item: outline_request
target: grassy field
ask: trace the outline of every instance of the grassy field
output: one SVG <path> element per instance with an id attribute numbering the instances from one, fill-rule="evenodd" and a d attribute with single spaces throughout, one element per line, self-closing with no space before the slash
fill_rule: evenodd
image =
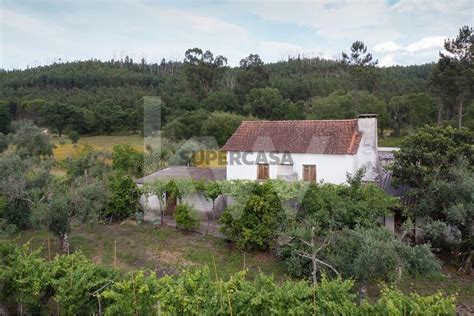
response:
<path id="1" fill-rule="evenodd" d="M 398 137 L 386 136 L 383 138 L 379 138 L 378 141 L 378 146 L 383 147 L 400 147 L 403 137 Z"/>
<path id="2" fill-rule="evenodd" d="M 114 136 L 92 136 L 80 138 L 77 144 L 72 144 L 69 139 L 63 137 L 61 143 L 57 137 L 52 138 L 56 148 L 52 151 L 56 160 L 62 160 L 74 156 L 84 145 L 92 146 L 94 149 L 102 151 L 111 152 L 114 146 L 117 145 L 128 144 L 141 151 L 144 149 L 144 139 L 141 135 L 137 135 Z"/>
<path id="3" fill-rule="evenodd" d="M 105 225 L 101 224 L 95 227 L 87 227 L 74 226 L 70 236 L 70 240 L 73 251 L 81 250 L 85 255 L 98 264 L 113 267 L 114 261 L 114 247 L 116 243 L 117 267 L 120 271 L 125 272 L 134 269 L 147 269 L 156 271 L 157 275 L 161 275 L 177 273 L 184 269 L 191 269 L 207 265 L 213 270 L 215 265 L 218 277 L 226 279 L 232 274 L 245 268 L 249 270 L 250 277 L 259 271 L 274 275 L 277 280 L 284 280 L 286 277 L 282 266 L 276 257 L 269 253 L 261 252 L 245 253 L 235 248 L 233 244 L 219 238 L 192 233 L 187 233 L 168 227 L 154 227 L 149 224 L 138 225 L 132 221 L 127 221 L 121 224 Z M 443 276 L 416 278 L 406 277 L 394 286 L 405 292 L 416 292 L 420 294 L 431 294 L 440 290 L 447 294 L 456 294 L 459 305 L 465 305 L 474 311 L 474 276 L 459 275 L 453 267 L 446 265 L 443 269 Z M 51 257 L 54 256 L 59 247 L 55 237 L 45 231 L 29 230 L 7 237 L 18 244 L 31 243 L 32 248 L 41 247 L 44 257 L 48 259 L 48 238 L 51 246 Z M 371 285 L 368 293 L 371 300 L 375 300 L 379 294 L 379 285 Z"/>
<path id="4" fill-rule="evenodd" d="M 112 267 L 114 262 L 114 246 L 116 242 L 117 258 L 117 268 L 124 272 L 134 269 L 139 269 L 143 268 L 155 271 L 159 275 L 177 273 L 183 269 L 200 267 L 206 265 L 213 269 L 215 264 L 219 277 L 226 278 L 235 272 L 248 268 L 251 274 L 261 271 L 279 278 L 283 277 L 284 273 L 281 265 L 275 257 L 267 253 L 245 253 L 235 248 L 233 244 L 216 237 L 202 235 L 197 233 L 185 233 L 170 227 L 160 227 L 156 228 L 149 224 L 138 225 L 132 221 L 127 221 L 121 224 L 101 225 L 94 227 L 86 227 L 74 226 L 70 236 L 70 240 L 73 251 L 81 250 L 88 257 L 98 264 Z M 51 246 L 51 256 L 55 255 L 59 247 L 57 239 L 46 231 L 30 230 L 9 237 L 19 244 L 30 242 L 33 248 L 43 247 L 43 256 L 48 259 L 48 238 Z"/>

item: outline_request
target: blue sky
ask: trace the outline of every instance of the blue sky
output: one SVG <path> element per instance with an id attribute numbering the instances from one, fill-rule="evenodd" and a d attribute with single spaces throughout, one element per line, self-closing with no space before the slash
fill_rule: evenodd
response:
<path id="1" fill-rule="evenodd" d="M 462 25 L 474 25 L 474 2 L 467 0 L 435 1 L 425 0 L 415 1 L 411 0 L 305 1 L 143 1 L 136 0 L 122 1 L 67 1 L 18 1 L 0 0 L 0 33 L 1 37 L 0 68 L 8 69 L 47 64 L 54 62 L 80 60 L 95 58 L 105 60 L 122 58 L 128 55 L 138 60 L 144 56 L 148 62 L 158 62 L 163 58 L 182 61 L 186 48 L 199 47 L 227 57 L 230 65 L 237 65 L 240 59 L 252 53 L 258 53 L 265 62 L 273 62 L 297 55 L 338 59 L 342 50 L 348 50 L 354 40 L 363 40 L 382 66 L 418 64 L 436 61 L 444 39 L 455 36 Z"/>

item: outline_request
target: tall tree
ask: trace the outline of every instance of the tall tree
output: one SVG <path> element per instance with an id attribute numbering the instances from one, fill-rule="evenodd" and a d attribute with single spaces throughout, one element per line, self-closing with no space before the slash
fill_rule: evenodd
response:
<path id="1" fill-rule="evenodd" d="M 246 103 L 244 109 L 250 114 L 259 118 L 270 119 L 272 116 L 274 109 L 280 108 L 283 101 L 283 99 L 278 89 L 272 88 L 260 88 L 258 89 L 252 89 L 246 98 Z"/>
<path id="2" fill-rule="evenodd" d="M 221 77 L 223 68 L 227 65 L 227 58 L 218 54 L 215 58 L 212 52 L 208 50 L 204 52 L 198 48 L 192 48 L 185 51 L 184 68 L 188 83 L 195 96 L 201 99 L 207 95 L 207 94 L 215 89 L 219 78 Z"/>
<path id="3" fill-rule="evenodd" d="M 241 102 L 244 101 L 245 96 L 254 88 L 262 88 L 266 87 L 269 83 L 269 74 L 265 68 L 263 62 L 258 54 L 251 54 L 240 61 L 240 72 L 237 78 L 236 82 L 235 91 L 239 98 Z"/>
<path id="4" fill-rule="evenodd" d="M 50 102 L 43 105 L 40 110 L 41 120 L 44 125 L 48 127 L 57 131 L 60 137 L 61 137 L 65 129 L 69 126 L 71 122 L 77 118 L 76 115 L 79 115 L 72 106 L 66 104 L 62 104 L 57 102 Z"/>
<path id="5" fill-rule="evenodd" d="M 446 39 L 444 46 L 446 52 L 440 54 L 440 58 L 431 76 L 431 84 L 443 100 L 445 108 L 449 107 L 449 103 L 455 100 L 457 105 L 452 108 L 457 107 L 457 124 L 459 128 L 463 126 L 463 118 L 465 114 L 465 104 L 469 104 L 473 98 L 474 92 L 474 46 L 472 45 L 474 41 L 474 29 L 468 26 L 463 26 L 459 31 L 459 33 L 455 39 Z M 439 108 L 439 120 L 441 120 L 443 108 Z M 454 117 L 454 108 L 451 113 Z"/>
<path id="6" fill-rule="evenodd" d="M 357 89 L 363 89 L 367 90 L 371 92 L 375 89 L 376 79 L 376 74 L 373 68 L 378 64 L 378 60 L 374 60 L 372 54 L 367 51 L 367 46 L 361 41 L 355 41 L 351 46 L 351 53 L 349 54 L 342 52 L 342 63 L 350 66 L 349 70 L 354 77 L 354 81 Z"/>
<path id="7" fill-rule="evenodd" d="M 351 52 L 349 56 L 346 52 L 342 52 L 343 63 L 350 65 L 363 66 L 375 66 L 378 62 L 378 60 L 373 60 L 372 54 L 367 52 L 367 46 L 361 41 L 355 41 L 351 46 Z"/>

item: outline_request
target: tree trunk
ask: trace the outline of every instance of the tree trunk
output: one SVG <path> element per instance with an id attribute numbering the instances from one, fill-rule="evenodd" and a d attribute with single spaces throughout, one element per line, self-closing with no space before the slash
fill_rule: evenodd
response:
<path id="1" fill-rule="evenodd" d="M 463 109 L 463 105 L 464 97 L 461 97 L 459 105 L 458 123 L 458 128 L 462 128 Z"/>
<path id="2" fill-rule="evenodd" d="M 317 284 L 317 272 L 318 268 L 317 263 L 315 259 L 316 254 L 313 254 L 312 265 L 312 277 L 313 285 L 316 286 Z"/>
<path id="3" fill-rule="evenodd" d="M 67 233 L 63 233 L 65 234 L 61 234 L 59 237 L 61 252 L 63 254 L 68 254 L 70 253 L 70 249 L 68 235 Z"/>
<path id="4" fill-rule="evenodd" d="M 437 121 L 438 125 L 441 125 L 442 121 L 442 116 L 443 104 L 441 100 L 440 101 L 438 111 L 438 116 Z"/>
<path id="5" fill-rule="evenodd" d="M 359 291 L 359 304 L 362 305 L 365 303 L 367 291 L 366 284 L 364 281 L 360 286 Z"/>
<path id="6" fill-rule="evenodd" d="M 401 123 L 396 123 L 395 129 L 394 133 L 395 131 L 395 136 L 398 137 L 400 136 L 401 130 Z"/>
<path id="7" fill-rule="evenodd" d="M 470 250 L 464 263 L 463 270 L 464 273 L 468 275 L 471 275 L 473 270 L 472 266 L 473 264 L 474 250 Z"/>

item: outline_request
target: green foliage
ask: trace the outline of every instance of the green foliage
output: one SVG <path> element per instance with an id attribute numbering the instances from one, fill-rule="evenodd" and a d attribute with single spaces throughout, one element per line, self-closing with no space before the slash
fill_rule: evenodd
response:
<path id="1" fill-rule="evenodd" d="M 209 114 L 202 110 L 192 112 L 184 113 L 176 118 L 170 121 L 163 129 L 163 136 L 171 140 L 177 141 L 191 139 L 189 138 L 200 136 L 203 122 L 208 118 Z"/>
<path id="2" fill-rule="evenodd" d="M 220 220 L 223 225 L 222 230 L 226 236 L 237 243 L 238 247 L 248 250 L 253 249 L 267 249 L 273 236 L 275 236 L 278 225 L 284 214 L 280 199 L 274 190 L 271 182 L 262 184 L 258 183 L 249 184 L 252 186 L 247 201 L 243 204 L 237 203 L 224 211 Z"/>
<path id="3" fill-rule="evenodd" d="M 219 80 L 223 73 L 224 67 L 227 63 L 227 59 L 220 55 L 215 57 L 209 50 L 204 52 L 198 48 L 187 49 L 185 53 L 184 67 L 184 71 L 188 85 L 194 95 L 200 99 L 206 96 L 207 94 L 215 89 Z"/>
<path id="4" fill-rule="evenodd" d="M 15 114 L 12 120 L 37 119 L 37 124 L 45 120 L 41 116 L 41 109 L 58 106 L 57 110 L 51 111 L 54 116 L 72 110 L 70 120 L 58 121 L 66 129 L 76 130 L 81 134 L 132 131 L 144 131 L 147 136 L 175 118 L 190 115 L 197 110 L 233 112 L 245 116 L 244 106 L 251 89 L 278 89 L 284 102 L 272 111 L 271 119 L 302 119 L 313 112 L 305 113 L 306 103 L 311 98 L 322 99 L 337 91 L 368 90 L 380 100 L 389 101 L 392 97 L 415 93 L 430 93 L 427 79 L 435 66 L 431 64 L 401 67 L 380 67 L 348 66 L 341 62 L 316 58 L 296 58 L 274 63 L 265 64 L 257 54 L 251 54 L 242 60 L 240 67 L 225 67 L 225 58 L 199 49 L 192 49 L 184 54 L 185 62 L 163 61 L 159 63 L 135 62 L 131 58 L 109 61 L 88 60 L 37 67 L 32 69 L 3 72 L 0 82 L 0 99 L 4 100 Z M 452 94 L 442 98 L 447 107 L 442 114 L 452 117 L 456 99 Z M 200 125 L 203 120 L 193 120 L 199 128 L 193 128 L 190 134 L 199 137 Z M 161 100 L 149 105 L 146 96 L 160 95 Z M 452 81 L 446 81 L 441 87 L 449 87 Z M 469 114 L 466 108 L 464 119 L 468 120 Z M 465 106 L 471 104 L 466 97 Z M 184 130 L 191 125 L 184 124 Z"/>
<path id="5" fill-rule="evenodd" d="M 16 131 L 13 139 L 16 146 L 16 153 L 22 157 L 47 157 L 52 155 L 52 150 L 54 146 L 50 143 L 50 139 L 47 133 L 43 132 L 37 127 L 33 125 L 27 123 L 19 126 Z"/>
<path id="6" fill-rule="evenodd" d="M 106 207 L 102 216 L 109 219 L 120 220 L 127 218 L 136 212 L 138 205 L 140 195 L 140 191 L 131 177 L 122 173 L 118 172 L 111 176 L 108 183 L 108 187 L 110 191 L 110 199 Z"/>
<path id="7" fill-rule="evenodd" d="M 18 304 L 18 310 L 34 314 L 39 314 L 44 307 L 42 303 L 45 296 L 46 296 L 49 282 L 48 268 L 45 262 L 39 255 L 41 250 L 31 251 L 30 244 L 26 244 L 21 247 L 14 248 L 4 242 L 0 242 L 0 260 L 2 264 L 0 266 L 0 283 L 2 290 L 2 296 L 5 298 L 13 298 L 14 302 Z"/>
<path id="8" fill-rule="evenodd" d="M 145 275 L 144 271 L 136 271 L 128 274 L 124 279 L 114 283 L 100 295 L 105 299 L 107 306 L 105 315 L 159 315 L 159 284 L 155 273 L 153 272 L 149 275 Z"/>
<path id="9" fill-rule="evenodd" d="M 46 188 L 51 179 L 49 171 L 49 163 L 47 162 L 27 157 L 23 159 L 15 154 L 4 154 L 0 156 L 0 174 L 3 174 L 0 178 L 0 195 L 6 202 L 5 208 L 3 213 L 0 217 L 6 220 L 7 224 L 15 226 L 20 229 L 23 229 L 30 225 L 30 217 L 32 210 L 32 206 L 42 198 L 46 192 Z"/>
<path id="10" fill-rule="evenodd" d="M 223 146 L 245 118 L 244 116 L 229 113 L 221 112 L 212 112 L 208 117 L 202 124 L 200 135 L 215 138 L 219 147 Z"/>
<path id="11" fill-rule="evenodd" d="M 99 212 L 104 208 L 107 201 L 107 193 L 104 188 L 104 184 L 97 180 L 76 179 L 76 181 L 69 187 L 64 184 L 57 181 L 51 184 L 45 196 L 34 206 L 33 223 L 41 227 L 45 228 L 58 237 L 61 245 L 61 251 L 64 253 L 70 253 L 68 235 L 71 229 L 71 222 L 74 217 L 82 223 L 94 223 L 98 220 Z"/>
<path id="12" fill-rule="evenodd" d="M 237 113 L 241 112 L 239 106 L 238 97 L 231 91 L 224 90 L 222 91 L 217 91 L 210 94 L 201 103 L 201 107 L 209 112 L 220 111 L 231 113 Z"/>
<path id="13" fill-rule="evenodd" d="M 416 128 L 432 122 L 435 120 L 437 107 L 438 105 L 434 97 L 426 93 L 418 93 L 414 94 L 409 94 L 401 96 L 393 97 L 388 104 L 388 109 L 392 123 L 391 125 L 395 127 L 394 136 L 400 136 L 400 132 L 402 127 L 410 126 Z"/>
<path id="14" fill-rule="evenodd" d="M 258 88 L 263 88 L 268 86 L 269 80 L 269 74 L 267 70 L 264 66 L 263 62 L 257 54 L 251 54 L 245 58 L 240 61 L 240 71 L 236 80 L 235 88 L 234 89 L 240 100 L 244 100 L 245 96 L 253 89 Z"/>
<path id="15" fill-rule="evenodd" d="M 332 268 L 320 262 L 319 272 L 313 278 L 324 271 L 329 274 L 333 274 L 335 270 L 346 277 L 354 277 L 358 280 L 362 281 L 383 279 L 389 281 L 396 280 L 400 268 L 406 268 L 413 274 L 424 274 L 439 271 L 439 265 L 435 260 L 429 249 L 412 249 L 398 240 L 387 231 L 375 228 L 379 217 L 388 213 L 390 208 L 396 206 L 396 201 L 373 184 L 365 184 L 361 182 L 363 173 L 359 171 L 356 175 L 347 177 L 349 185 L 315 184 L 309 184 L 296 216 L 290 217 L 279 233 L 278 254 L 284 261 L 284 265 L 287 271 L 291 275 L 300 277 L 309 276 L 314 269 L 311 265 L 311 257 L 317 254 L 317 259 L 329 264 Z M 426 264 L 426 269 L 422 269 L 414 257 L 416 252 L 419 256 L 418 260 Z M 314 253 L 315 249 L 319 249 L 319 253 Z"/>
<path id="16" fill-rule="evenodd" d="M 10 103 L 5 101 L 0 101 L 0 133 L 4 134 L 8 134 L 10 132 L 11 126 L 10 107 Z"/>
<path id="17" fill-rule="evenodd" d="M 456 125 L 460 128 L 463 126 L 463 118 L 466 114 L 465 107 L 469 105 L 473 100 L 474 96 L 474 78 L 473 74 L 474 66 L 473 40 L 474 36 L 474 29 L 466 25 L 459 29 L 458 35 L 453 39 L 449 39 L 445 40 L 444 45 L 446 52 L 441 52 L 440 57 L 430 76 L 430 84 L 442 101 L 439 111 L 439 120 L 445 119 L 453 121 L 457 115 Z"/>
<path id="18" fill-rule="evenodd" d="M 359 114 L 369 113 L 378 114 L 378 127 L 382 129 L 386 128 L 388 125 L 388 114 L 386 104 L 374 95 L 365 91 L 352 91 L 346 93 L 342 91 L 337 91 L 324 98 L 312 98 L 309 103 L 308 118 L 313 119 L 347 119 L 354 118 Z"/>
<path id="19" fill-rule="evenodd" d="M 8 137 L 4 134 L 0 132 L 0 153 L 4 152 L 7 149 L 9 145 L 9 141 Z"/>
<path id="20" fill-rule="evenodd" d="M 456 314 L 455 303 L 455 296 L 444 297 L 440 292 L 430 296 L 421 296 L 417 294 L 406 295 L 395 289 L 387 287 L 383 287 L 380 299 L 372 306 L 367 304 L 362 306 L 362 308 L 367 314 L 390 315 L 452 315 Z"/>
<path id="21" fill-rule="evenodd" d="M 117 274 L 110 269 L 96 265 L 90 262 L 81 252 L 66 256 L 57 256 L 49 265 L 48 274 L 50 286 L 53 290 L 53 298 L 58 304 L 60 313 L 67 315 L 92 314 L 98 310 L 98 301 L 97 299 L 98 293 L 95 292 L 112 283 Z"/>
<path id="22" fill-rule="evenodd" d="M 30 226 L 31 220 L 31 208 L 30 204 L 26 201 L 18 197 L 10 201 L 6 202 L 3 214 L 0 214 L 0 218 L 5 219 L 6 223 L 10 225 L 14 225 L 18 229 L 25 229 Z"/>
<path id="23" fill-rule="evenodd" d="M 135 177 L 139 177 L 143 176 L 144 159 L 144 155 L 140 151 L 127 144 L 122 145 L 118 145 L 114 146 L 112 156 L 113 169 L 130 175 Z"/>
<path id="24" fill-rule="evenodd" d="M 70 127 L 72 122 L 77 121 L 79 126 L 82 122 L 82 113 L 73 107 L 67 104 L 63 104 L 56 102 L 49 102 L 42 105 L 39 110 L 41 117 L 41 121 L 42 125 L 46 126 L 51 129 L 57 131 L 60 138 L 64 130 L 68 127 Z"/>
<path id="25" fill-rule="evenodd" d="M 99 151 L 94 150 L 92 147 L 87 145 L 81 148 L 74 157 L 68 158 L 62 163 L 67 172 L 68 178 L 73 179 L 78 177 L 82 177 L 103 178 L 105 174 L 109 173 L 110 168 L 106 161 L 109 157 L 107 153 Z"/>
<path id="26" fill-rule="evenodd" d="M 272 88 L 255 88 L 250 91 L 246 98 L 245 109 L 247 113 L 258 118 L 269 119 L 271 118 L 274 110 L 279 108 L 283 102 L 283 99 L 278 89 Z"/>
<path id="27" fill-rule="evenodd" d="M 79 141 L 80 137 L 80 134 L 79 133 L 75 131 L 70 131 L 72 132 L 69 132 L 68 136 L 72 143 L 75 144 Z"/>
<path id="28" fill-rule="evenodd" d="M 177 227 L 183 229 L 187 230 L 191 230 L 199 228 L 200 224 L 200 217 L 196 210 L 189 205 L 185 203 L 180 203 L 176 208 L 174 216 L 175 216 L 176 223 Z"/>
<path id="29" fill-rule="evenodd" d="M 320 184 L 310 184 L 305 194 L 298 212 L 298 217 L 301 219 L 309 217 L 327 229 L 355 228 L 356 226 L 369 227 L 376 225 L 378 217 L 388 214 L 390 208 L 396 206 L 396 200 L 392 197 L 388 195 L 379 188 L 373 184 L 361 184 L 361 178 L 357 178 L 350 186 L 346 185 Z"/>
<path id="30" fill-rule="evenodd" d="M 441 179 L 446 179 L 446 174 L 451 166 L 452 166 L 460 159 L 465 159 L 471 167 L 474 163 L 474 149 L 472 145 L 474 142 L 474 133 L 466 129 L 455 129 L 451 127 L 437 127 L 425 126 L 416 133 L 404 139 L 400 151 L 396 153 L 396 157 L 393 172 L 394 176 L 400 183 L 407 184 L 416 189 L 424 189 L 432 180 L 435 173 L 440 173 Z"/>
<path id="31" fill-rule="evenodd" d="M 39 257 L 39 251 L 30 251 L 29 245 L 19 248 L 5 242 L 0 242 L 0 288 L 2 288 L 2 299 L 13 300 L 21 306 L 24 312 L 36 314 L 57 312 L 58 306 L 61 315 L 99 314 L 99 298 L 102 306 L 101 312 L 107 315 L 153 315 L 157 314 L 242 315 L 361 315 L 400 314 L 421 315 L 427 313 L 439 315 L 452 314 L 455 308 L 455 297 L 446 297 L 440 293 L 430 296 L 406 295 L 395 289 L 384 288 L 380 299 L 373 304 L 365 303 L 359 306 L 355 302 L 356 298 L 353 291 L 354 281 L 337 279 L 333 280 L 323 277 L 315 288 L 305 281 L 295 281 L 289 280 L 279 283 L 270 276 L 259 274 L 253 279 L 248 278 L 245 271 L 239 272 L 226 281 L 214 279 L 208 268 L 185 271 L 177 275 L 164 277 L 157 279 L 155 274 L 142 271 L 133 272 L 122 278 L 116 273 L 91 263 L 80 253 L 67 256 L 58 256 L 50 263 Z M 58 304 L 43 304 L 51 299 Z"/>
<path id="32" fill-rule="evenodd" d="M 429 238 L 433 230 L 428 228 L 433 223 L 441 223 L 445 226 L 449 225 L 455 229 L 451 242 L 461 246 L 461 251 L 467 253 L 469 258 L 474 247 L 472 240 L 473 232 L 472 227 L 474 219 L 473 183 L 474 149 L 472 145 L 474 141 L 474 133 L 466 129 L 454 129 L 450 127 L 430 127 L 426 126 L 413 135 L 406 138 L 402 145 L 401 150 L 397 153 L 394 168 L 394 175 L 399 183 L 411 185 L 413 195 L 417 203 L 412 210 L 412 215 L 425 217 L 428 219 L 426 227 Z"/>

